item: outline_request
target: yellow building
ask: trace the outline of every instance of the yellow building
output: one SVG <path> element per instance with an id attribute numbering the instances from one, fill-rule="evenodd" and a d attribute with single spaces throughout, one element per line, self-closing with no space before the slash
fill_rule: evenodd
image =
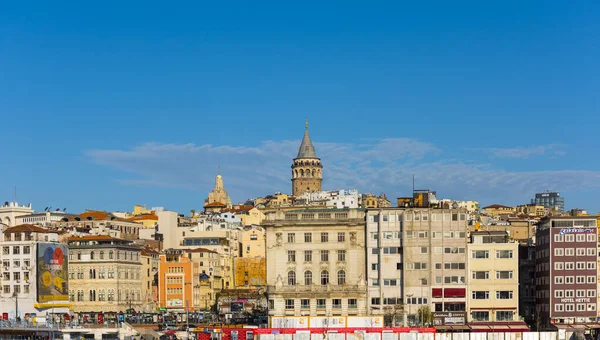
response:
<path id="1" fill-rule="evenodd" d="M 153 212 L 149 212 L 151 213 L 147 213 L 135 215 L 128 218 L 128 220 L 135 222 L 140 223 L 145 227 L 143 228 L 154 228 L 158 223 L 158 216 Z"/>
<path id="2" fill-rule="evenodd" d="M 266 258 L 264 257 L 244 258 L 235 258 L 235 278 L 236 288 L 255 286 L 266 286 Z"/>
<path id="3" fill-rule="evenodd" d="M 237 216 L 241 219 L 241 224 L 244 226 L 259 225 L 265 218 L 265 214 L 257 208 L 254 207 L 248 210 L 241 210 L 237 212 Z"/>
<path id="4" fill-rule="evenodd" d="M 186 250 L 187 255 L 190 260 L 198 265 L 199 275 L 199 289 L 200 309 L 206 309 L 214 304 L 217 292 L 221 291 L 224 287 L 223 273 L 223 269 L 221 265 L 221 256 L 215 251 L 204 248 L 197 248 Z"/>
<path id="5" fill-rule="evenodd" d="M 543 217 L 545 214 L 545 208 L 543 205 L 527 204 L 525 205 L 521 205 L 516 207 L 516 212 L 520 214 L 525 214 L 529 216 L 539 217 Z"/>
<path id="6" fill-rule="evenodd" d="M 519 268 L 518 243 L 510 240 L 506 232 L 498 231 L 481 231 L 479 232 L 471 232 L 471 241 L 468 245 L 467 263 L 468 267 L 468 303 L 467 307 L 468 313 L 467 317 L 469 322 L 477 321 L 494 322 L 519 321 Z"/>
<path id="7" fill-rule="evenodd" d="M 266 257 L 265 246 L 265 230 L 261 227 L 253 227 L 245 229 L 242 233 L 242 257 L 247 258 L 262 257 Z"/>
<path id="8" fill-rule="evenodd" d="M 516 213 L 516 209 L 513 207 L 506 206 L 498 204 L 495 204 L 482 208 L 482 214 L 490 216 L 511 215 Z"/>
<path id="9" fill-rule="evenodd" d="M 146 209 L 146 206 L 144 205 L 134 205 L 134 208 L 132 214 L 134 216 L 142 215 L 147 214 L 152 214 L 155 212 L 149 209 Z"/>

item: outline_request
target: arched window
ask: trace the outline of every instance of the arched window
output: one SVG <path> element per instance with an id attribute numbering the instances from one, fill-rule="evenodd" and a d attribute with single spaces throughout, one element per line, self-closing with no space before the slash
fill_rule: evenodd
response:
<path id="1" fill-rule="evenodd" d="M 94 251 L 91 251 L 90 254 L 90 259 L 93 260 L 94 260 L 94 254 L 95 256 Z"/>
<path id="2" fill-rule="evenodd" d="M 109 251 L 109 259 L 113 259 L 114 255 L 114 253 L 111 249 L 111 251 Z"/>
<path id="3" fill-rule="evenodd" d="M 200 265 L 201 266 L 203 266 L 203 262 L 201 260 Z"/>
<path id="4" fill-rule="evenodd" d="M 300 176 L 303 177 L 304 177 L 304 171 L 302 168 L 300 171 Z"/>
<path id="5" fill-rule="evenodd" d="M 329 284 L 329 275 L 328 271 L 324 270 L 321 273 L 321 285 L 325 285 Z"/>
<path id="6" fill-rule="evenodd" d="M 99 256 L 99 257 L 101 260 L 104 259 L 104 251 L 100 251 Z"/>
<path id="7" fill-rule="evenodd" d="M 346 275 L 344 270 L 339 270 L 337 274 L 338 278 L 338 285 L 344 285 L 346 282 Z"/>
<path id="8" fill-rule="evenodd" d="M 312 170 L 312 177 L 315 177 L 315 170 Z"/>
<path id="9" fill-rule="evenodd" d="M 288 285 L 296 285 L 296 275 L 295 271 L 292 271 L 288 272 Z"/>
<path id="10" fill-rule="evenodd" d="M 304 274 L 304 284 L 307 285 L 312 285 L 313 282 L 312 273 L 311 271 L 306 271 Z"/>
<path id="11" fill-rule="evenodd" d="M 81 251 L 78 251 L 77 255 L 77 259 L 80 260 L 81 260 Z"/>

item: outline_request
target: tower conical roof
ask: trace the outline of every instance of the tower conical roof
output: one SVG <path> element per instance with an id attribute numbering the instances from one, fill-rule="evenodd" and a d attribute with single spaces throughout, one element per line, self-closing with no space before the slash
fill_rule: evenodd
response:
<path id="1" fill-rule="evenodd" d="M 315 149 L 312 143 L 308 130 L 308 123 L 307 121 L 305 132 L 296 158 L 318 158 L 316 154 Z"/>

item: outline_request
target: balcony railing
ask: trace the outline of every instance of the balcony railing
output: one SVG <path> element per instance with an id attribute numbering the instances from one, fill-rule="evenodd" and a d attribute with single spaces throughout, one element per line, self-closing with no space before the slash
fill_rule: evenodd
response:
<path id="1" fill-rule="evenodd" d="M 330 284 L 326 285 L 289 285 L 279 286 L 271 285 L 267 286 L 268 293 L 318 293 L 339 292 L 366 293 L 366 286 L 362 285 L 333 285 Z"/>

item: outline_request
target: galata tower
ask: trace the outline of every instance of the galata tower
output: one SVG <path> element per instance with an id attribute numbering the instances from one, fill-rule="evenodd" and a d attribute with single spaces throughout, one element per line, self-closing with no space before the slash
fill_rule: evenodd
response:
<path id="1" fill-rule="evenodd" d="M 305 127 L 305 132 L 296 158 L 293 159 L 292 170 L 292 186 L 293 196 L 299 196 L 306 192 L 322 191 L 322 166 L 321 161 L 317 156 L 308 131 L 308 120 Z"/>

